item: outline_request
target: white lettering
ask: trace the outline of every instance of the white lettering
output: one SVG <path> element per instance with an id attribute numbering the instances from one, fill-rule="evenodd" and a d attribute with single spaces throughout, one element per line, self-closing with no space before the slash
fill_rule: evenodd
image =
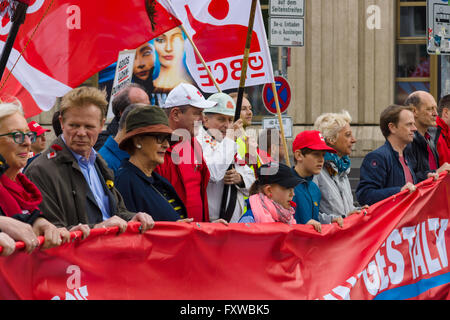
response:
<path id="1" fill-rule="evenodd" d="M 428 245 L 428 242 L 425 228 L 426 222 L 422 222 L 422 242 L 425 258 L 428 268 L 430 274 L 432 274 L 442 269 L 438 258 L 432 259 Z M 429 230 L 431 231 L 430 227 L 430 219 L 429 218 L 428 222 L 429 226 Z M 439 219 L 435 219 L 438 220 L 439 222 Z"/>
<path id="2" fill-rule="evenodd" d="M 66 21 L 67 28 L 70 30 L 77 29 L 81 29 L 81 10 L 79 6 L 75 5 L 72 5 L 67 8 L 66 12 L 69 16 Z"/>
<path id="3" fill-rule="evenodd" d="M 376 263 L 373 261 L 371 261 L 368 266 L 367 271 L 365 270 L 362 272 L 365 285 L 369 293 L 374 296 L 377 294 L 380 287 L 380 279 L 378 274 L 377 267 Z M 371 277 L 369 277 L 367 273 L 369 273 Z"/>
<path id="4" fill-rule="evenodd" d="M 449 219 L 444 219 L 442 220 L 441 221 L 441 226 L 437 240 L 436 245 L 437 246 L 440 258 L 443 268 L 445 268 L 448 266 L 448 262 L 446 246 L 445 241 L 445 232 L 447 229 Z"/>
<path id="5" fill-rule="evenodd" d="M 377 30 L 381 29 L 381 10 L 379 6 L 375 5 L 372 5 L 368 6 L 367 11 L 366 11 L 369 16 L 367 19 L 366 24 L 368 29 L 371 30 L 377 29 Z"/>
<path id="6" fill-rule="evenodd" d="M 400 284 L 404 277 L 404 269 L 405 265 L 404 261 L 403 256 L 400 251 L 397 250 L 392 247 L 392 243 L 399 245 L 402 241 L 399 231 L 395 228 L 389 236 L 387 240 L 386 251 L 388 260 L 396 265 L 396 271 L 394 271 L 392 266 L 389 266 L 388 271 L 389 277 L 392 284 Z"/>
<path id="7" fill-rule="evenodd" d="M 404 240 L 408 240 L 409 246 L 409 254 L 411 261 L 411 268 L 414 280 L 417 277 L 415 271 L 413 256 L 412 252 L 413 244 L 414 244 L 413 240 L 415 236 L 415 227 L 404 227 L 403 229 L 402 227 L 403 238 Z"/>
<path id="8" fill-rule="evenodd" d="M 79 266 L 75 265 L 71 265 L 67 268 L 66 273 L 72 275 L 68 277 L 66 284 L 68 289 L 70 290 L 74 290 L 80 288 L 81 282 L 81 271 Z"/>
<path id="9" fill-rule="evenodd" d="M 389 283 L 389 279 L 387 275 L 386 275 L 384 271 L 386 267 L 386 263 L 385 259 L 383 255 L 381 255 L 380 251 L 377 251 L 375 258 L 378 268 L 380 276 L 381 283 L 380 287 L 380 291 L 385 289 L 388 287 Z"/>
<path id="10" fill-rule="evenodd" d="M 416 228 L 417 236 L 415 240 L 415 243 L 413 253 L 413 258 L 415 262 L 415 271 L 417 278 L 420 274 L 419 273 L 419 268 L 421 269 L 422 275 L 424 275 L 428 273 L 423 257 L 422 252 L 420 241 L 420 223 Z"/>

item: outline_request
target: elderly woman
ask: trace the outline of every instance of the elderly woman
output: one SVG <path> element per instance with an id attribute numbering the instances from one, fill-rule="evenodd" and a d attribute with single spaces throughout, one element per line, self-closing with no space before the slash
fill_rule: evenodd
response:
<path id="1" fill-rule="evenodd" d="M 42 195 L 38 189 L 21 171 L 27 163 L 29 153 L 31 149 L 31 145 L 36 139 L 36 133 L 31 131 L 23 114 L 20 102 L 0 104 L 0 152 L 8 166 L 0 178 L 0 207 L 1 211 L 0 228 L 16 241 L 23 241 L 27 252 L 32 252 L 39 244 L 37 236 L 45 236 L 43 249 L 57 246 L 70 240 L 70 233 L 64 228 L 57 228 L 41 216 L 41 212 L 38 207 L 42 200 Z"/>
<path id="2" fill-rule="evenodd" d="M 155 221 L 188 221 L 185 207 L 170 182 L 154 171 L 157 165 L 164 163 L 164 156 L 169 144 L 172 131 L 168 124 L 168 119 L 164 111 L 158 107 L 147 105 L 140 105 L 128 114 L 125 125 L 126 133 L 120 142 L 118 147 L 129 153 L 130 158 L 123 160 L 115 179 L 115 183 L 123 198 L 128 210 L 149 212 Z"/>
<path id="3" fill-rule="evenodd" d="M 357 213 L 360 208 L 355 208 L 353 196 L 348 176 L 350 171 L 351 162 L 349 156 L 356 141 L 353 135 L 350 125 L 352 119 L 349 113 L 345 110 L 340 113 L 327 113 L 320 116 L 316 119 L 315 125 L 315 129 L 321 132 L 328 146 L 336 150 L 336 154 L 330 153 L 326 153 L 324 158 L 325 162 L 320 174 L 314 178 L 314 182 L 318 185 L 322 195 L 320 206 L 320 212 L 324 213 L 321 217 L 321 223 L 330 223 L 333 219 L 341 217 L 344 218 L 352 214 Z"/>

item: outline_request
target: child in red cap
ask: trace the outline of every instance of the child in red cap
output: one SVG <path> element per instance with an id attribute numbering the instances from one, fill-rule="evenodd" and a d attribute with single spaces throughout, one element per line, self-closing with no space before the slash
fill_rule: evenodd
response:
<path id="1" fill-rule="evenodd" d="M 308 224 L 313 226 L 316 231 L 321 232 L 321 224 L 319 218 L 320 213 L 319 209 L 321 197 L 321 193 L 318 187 L 313 181 L 313 176 L 320 173 L 324 163 L 324 156 L 327 152 L 336 153 L 336 151 L 327 145 L 322 135 L 319 131 L 311 130 L 313 131 L 304 131 L 297 135 L 293 143 L 293 148 L 295 163 L 293 170 L 294 174 L 303 181 L 295 187 L 293 200 L 296 204 L 295 218 L 298 224 Z M 342 221 L 332 221 L 335 222 L 342 223 Z"/>

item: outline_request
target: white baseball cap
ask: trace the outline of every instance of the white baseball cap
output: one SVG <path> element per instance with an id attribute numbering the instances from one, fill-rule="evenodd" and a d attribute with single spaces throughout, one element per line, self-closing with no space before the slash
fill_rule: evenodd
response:
<path id="1" fill-rule="evenodd" d="M 182 83 L 171 90 L 166 99 L 165 103 L 161 108 L 168 108 L 181 106 L 188 105 L 199 108 L 204 109 L 210 108 L 214 107 L 217 103 L 212 101 L 207 101 L 199 90 L 194 86 L 190 84 L 186 83 Z"/>

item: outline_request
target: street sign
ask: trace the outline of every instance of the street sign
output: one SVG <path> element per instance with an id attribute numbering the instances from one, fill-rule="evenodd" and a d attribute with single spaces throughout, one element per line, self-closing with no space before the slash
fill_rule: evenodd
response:
<path id="1" fill-rule="evenodd" d="M 269 9 L 269 16 L 289 16 L 304 17 L 305 7 L 305 0 L 270 0 Z"/>
<path id="2" fill-rule="evenodd" d="M 270 0 L 269 9 L 269 46 L 292 47 L 304 46 L 304 24 L 305 4 L 305 0 Z"/>
<path id="3" fill-rule="evenodd" d="M 450 6 L 448 0 L 427 0 L 427 23 L 428 41 L 427 50 L 429 54 L 444 55 L 450 55 Z"/>
<path id="4" fill-rule="evenodd" d="M 286 79 L 282 77 L 278 76 L 274 78 L 280 106 L 280 112 L 282 113 L 286 111 L 290 103 L 291 99 L 291 91 L 290 86 Z M 274 93 L 272 89 L 272 84 L 265 84 L 263 88 L 262 95 L 263 101 L 266 108 L 269 112 L 273 114 L 277 114 L 277 112 L 275 100 Z"/>
<path id="5" fill-rule="evenodd" d="M 286 138 L 292 138 L 293 136 L 293 121 L 292 117 L 284 116 L 283 115 L 282 120 L 285 137 Z M 262 125 L 262 129 L 271 129 L 275 128 L 279 130 L 280 130 L 279 120 L 278 117 L 264 117 L 263 120 Z"/>
<path id="6" fill-rule="evenodd" d="M 114 117 L 112 110 L 112 102 L 121 89 L 131 82 L 133 73 L 133 68 L 135 57 L 136 50 L 124 50 L 119 52 L 119 56 L 117 62 L 115 75 L 109 104 L 107 116 L 107 119 L 110 119 Z"/>
<path id="7" fill-rule="evenodd" d="M 269 42 L 270 46 L 294 47 L 299 46 L 304 46 L 304 18 L 277 17 L 269 17 L 269 26 L 270 30 L 269 37 Z"/>

